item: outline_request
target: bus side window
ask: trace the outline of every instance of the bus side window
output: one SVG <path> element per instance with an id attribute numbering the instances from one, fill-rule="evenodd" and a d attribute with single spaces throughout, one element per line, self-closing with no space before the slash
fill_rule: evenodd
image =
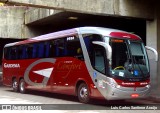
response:
<path id="1" fill-rule="evenodd" d="M 99 46 L 96 45 L 94 48 L 94 60 L 93 65 L 94 63 L 94 68 L 98 71 L 104 74 L 106 73 L 105 62 L 105 58 L 106 60 L 105 55 L 105 51 L 103 47 Z"/>
<path id="2" fill-rule="evenodd" d="M 76 37 L 72 40 L 67 40 L 66 43 L 67 41 L 66 48 L 67 52 L 67 56 L 69 56 L 77 58 L 81 60 L 84 60 L 82 49 L 80 43 L 79 38 L 76 38 Z"/>
<path id="3" fill-rule="evenodd" d="M 32 58 L 37 58 L 38 56 L 38 49 L 39 47 L 37 43 L 36 43 L 34 44 L 33 45 L 33 51 Z"/>
<path id="4" fill-rule="evenodd" d="M 84 37 L 84 41 L 87 49 L 88 51 L 88 52 L 92 50 L 93 46 L 92 48 L 93 44 L 91 43 L 94 41 L 103 41 L 103 39 L 100 35 L 94 34 L 90 34 L 88 35 L 84 36 L 86 35 L 82 36 Z"/>
<path id="5" fill-rule="evenodd" d="M 44 56 L 44 42 L 40 42 L 42 43 L 39 43 L 38 54 L 38 58 L 43 58 Z"/>
<path id="6" fill-rule="evenodd" d="M 83 35 L 83 38 L 88 52 L 91 63 L 93 65 L 94 62 L 94 58 L 93 53 L 94 52 L 93 48 L 94 46 L 92 42 L 95 41 L 103 41 L 103 39 L 101 35 L 93 34 L 87 34 Z"/>
<path id="7" fill-rule="evenodd" d="M 53 40 L 51 40 L 49 46 L 49 57 L 56 57 L 56 42 Z"/>
<path id="8" fill-rule="evenodd" d="M 58 53 L 56 53 L 58 57 L 62 57 L 65 56 L 65 45 L 63 37 L 62 39 L 55 40 L 57 41 L 57 44 L 56 47 L 57 45 L 56 50 L 57 48 L 56 52 Z"/>
<path id="9" fill-rule="evenodd" d="M 84 38 L 85 45 L 87 49 L 91 63 L 91 64 L 93 67 L 93 68 L 102 73 L 105 74 L 108 72 L 107 68 L 104 66 L 108 66 L 105 64 L 107 63 L 106 59 L 108 59 L 104 57 L 106 57 L 105 49 L 101 46 L 95 45 L 91 42 L 96 41 L 101 41 L 102 43 L 103 39 L 101 35 L 93 34 L 86 34 L 84 35 L 83 36 L 83 40 Z"/>
<path id="10" fill-rule="evenodd" d="M 28 57 L 27 54 L 27 46 L 26 45 L 24 46 L 23 47 L 22 59 L 26 59 Z"/>
<path id="11" fill-rule="evenodd" d="M 26 57 L 26 53 L 25 46 L 17 46 L 17 50 L 16 55 L 17 59 L 25 59 Z"/>
<path id="12" fill-rule="evenodd" d="M 17 54 L 18 59 L 22 59 L 22 57 L 23 51 L 22 46 L 18 46 L 17 51 L 18 51 Z"/>
<path id="13" fill-rule="evenodd" d="M 27 53 L 26 57 L 29 59 L 32 59 L 33 54 L 32 56 L 33 52 L 33 45 L 29 44 L 28 46 L 27 44 Z"/>
<path id="14" fill-rule="evenodd" d="M 10 59 L 12 60 L 16 60 L 17 58 L 17 51 L 16 47 L 11 47 L 10 56 L 11 56 Z"/>
<path id="15" fill-rule="evenodd" d="M 49 57 L 50 47 L 50 43 L 49 42 L 45 42 L 44 50 L 45 52 L 45 57 L 48 58 Z"/>
<path id="16" fill-rule="evenodd" d="M 8 47 L 6 48 L 4 48 L 4 58 L 8 60 L 10 60 L 10 54 L 9 56 L 10 52 L 10 48 Z"/>

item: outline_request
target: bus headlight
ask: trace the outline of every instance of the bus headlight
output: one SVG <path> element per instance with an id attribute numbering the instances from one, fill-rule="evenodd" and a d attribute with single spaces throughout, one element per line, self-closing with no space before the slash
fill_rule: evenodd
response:
<path id="1" fill-rule="evenodd" d="M 145 86 L 149 89 L 150 87 L 150 85 Z"/>
<path id="2" fill-rule="evenodd" d="M 118 85 L 117 84 L 116 88 L 120 88 L 122 86 Z"/>

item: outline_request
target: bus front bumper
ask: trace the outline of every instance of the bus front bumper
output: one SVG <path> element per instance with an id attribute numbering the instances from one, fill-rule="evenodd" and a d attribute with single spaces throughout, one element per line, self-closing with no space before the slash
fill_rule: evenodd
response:
<path id="1" fill-rule="evenodd" d="M 113 100 L 126 99 L 141 98 L 145 98 L 149 96 L 150 95 L 151 87 L 152 86 L 148 85 L 144 87 L 135 87 L 137 88 L 133 87 L 125 87 L 119 86 L 118 88 L 116 87 L 108 86 L 107 90 L 108 89 L 106 93 L 106 97 L 104 97 L 108 100 Z"/>

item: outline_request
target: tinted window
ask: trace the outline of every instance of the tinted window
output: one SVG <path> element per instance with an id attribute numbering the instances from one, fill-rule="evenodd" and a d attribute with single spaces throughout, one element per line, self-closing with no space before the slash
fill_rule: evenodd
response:
<path id="1" fill-rule="evenodd" d="M 72 37 L 67 37 L 59 39 L 52 40 L 39 42 L 37 43 L 26 44 L 24 45 L 9 47 L 4 49 L 4 57 L 7 59 L 13 60 L 20 59 L 26 59 L 41 58 L 58 57 L 62 57 L 67 56 L 76 57 L 80 59 L 83 59 L 82 49 L 81 48 L 79 38 L 78 38 L 74 36 L 70 36 Z"/>
<path id="2" fill-rule="evenodd" d="M 102 46 L 96 45 L 94 47 L 94 60 L 93 65 L 94 63 L 93 67 L 100 72 L 104 74 L 106 73 L 105 63 L 106 61 L 105 62 L 106 56 L 105 58 L 106 54 L 105 56 L 105 50 Z"/>
<path id="3" fill-rule="evenodd" d="M 4 58 L 6 59 L 10 59 L 10 55 L 9 57 L 10 52 L 10 48 L 4 48 Z"/>
<path id="4" fill-rule="evenodd" d="M 94 56 L 93 58 L 93 53 L 94 49 L 93 51 L 94 45 L 92 42 L 95 41 L 103 41 L 103 39 L 100 35 L 92 34 L 90 35 L 86 35 L 82 37 L 84 37 L 84 41 L 89 55 L 91 63 L 93 66 Z"/>
<path id="5" fill-rule="evenodd" d="M 127 55 L 129 55 L 127 47 L 127 44 L 125 40 L 118 39 L 114 39 L 114 38 L 110 40 L 110 44 L 112 48 L 112 69 L 117 69 L 115 68 L 123 66 L 124 68 L 126 61 L 127 63 L 127 60 L 129 56 Z"/>
<path id="6" fill-rule="evenodd" d="M 66 40 L 66 50 L 67 56 L 70 56 L 75 57 L 81 60 L 85 59 L 83 57 L 82 49 L 80 43 L 79 38 L 72 37 L 68 37 Z"/>
<path id="7" fill-rule="evenodd" d="M 91 42 L 96 41 L 103 41 L 103 38 L 99 35 L 94 34 L 90 35 L 82 36 L 84 37 L 84 41 L 88 52 L 91 63 L 94 69 L 95 69 L 100 72 L 104 74 L 106 74 L 106 69 L 107 69 L 105 64 L 106 60 L 105 62 L 106 57 L 105 50 L 102 46 L 96 45 Z"/>
<path id="8" fill-rule="evenodd" d="M 30 44 L 26 46 L 26 58 L 30 59 L 33 58 L 33 46 L 34 45 Z"/>

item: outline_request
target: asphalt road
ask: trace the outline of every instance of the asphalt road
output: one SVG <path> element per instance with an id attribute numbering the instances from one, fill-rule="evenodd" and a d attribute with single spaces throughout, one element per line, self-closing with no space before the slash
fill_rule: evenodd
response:
<path id="1" fill-rule="evenodd" d="M 141 111 L 140 109 L 149 113 L 151 112 L 150 110 L 152 110 L 156 113 L 158 113 L 159 106 L 160 100 L 152 98 L 143 99 L 125 100 L 112 101 L 100 100 L 93 100 L 92 103 L 88 104 L 85 104 L 79 103 L 77 97 L 66 95 L 51 93 L 36 91 L 29 90 L 27 94 L 22 94 L 15 92 L 13 92 L 11 88 L 0 86 L 0 105 L 11 105 L 24 106 L 21 108 L 18 109 L 26 110 L 23 107 L 26 106 L 26 105 L 37 106 L 42 107 L 39 109 L 51 110 L 49 111 L 53 110 L 57 112 L 61 112 L 70 113 L 74 112 L 83 113 L 83 112 L 87 113 L 109 113 L 107 112 L 116 113 L 116 112 L 121 113 L 119 112 L 127 113 L 129 109 L 131 112 L 135 110 L 134 107 Z M 146 106 L 153 107 L 150 109 L 146 109 Z M 23 113 L 28 111 L 23 111 L 25 112 L 20 112 Z M 3 111 L 2 109 L 0 112 Z M 38 107 L 37 108 L 39 111 Z"/>

